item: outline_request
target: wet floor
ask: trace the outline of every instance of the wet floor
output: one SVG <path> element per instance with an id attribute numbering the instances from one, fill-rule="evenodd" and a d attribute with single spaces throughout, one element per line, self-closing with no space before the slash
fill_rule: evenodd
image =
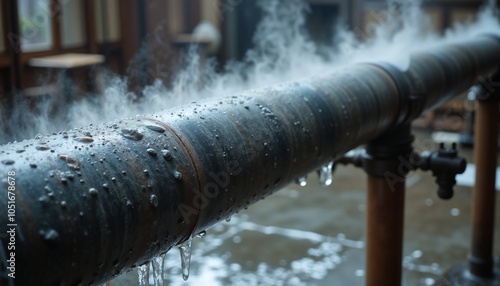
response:
<path id="1" fill-rule="evenodd" d="M 231 221 L 222 223 L 209 229 L 205 237 L 193 239 L 190 275 L 186 283 L 182 278 L 181 264 L 178 251 L 174 249 L 165 255 L 164 276 L 165 285 L 326 285 L 364 285 L 365 245 L 365 206 L 366 176 L 362 170 L 353 167 L 339 166 L 335 169 L 333 185 L 326 187 L 321 186 L 315 173 L 309 174 L 307 186 L 291 185 L 233 217 Z M 407 179 L 403 271 L 403 285 L 432 285 L 444 270 L 466 261 L 470 242 L 471 202 L 472 189 L 468 187 L 455 187 L 455 196 L 449 201 L 440 200 L 436 194 L 437 187 L 431 174 L 422 172 L 412 172 Z M 416 132 L 415 150 L 421 151 L 432 145 L 429 132 Z M 108 285 L 138 285 L 137 273 L 133 271 L 112 281 Z M 496 215 L 496 255 L 500 255 L 500 211 Z M 467 149 L 459 152 L 472 163 L 472 151 Z M 497 194 L 497 206 L 500 205 L 500 193 Z M 149 282 L 153 285 L 152 274 Z"/>

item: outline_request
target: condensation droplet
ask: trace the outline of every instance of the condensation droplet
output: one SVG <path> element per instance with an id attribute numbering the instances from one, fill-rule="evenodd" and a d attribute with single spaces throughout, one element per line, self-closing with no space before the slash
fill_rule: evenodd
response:
<path id="1" fill-rule="evenodd" d="M 228 222 L 230 222 L 232 218 L 230 215 L 229 217 L 227 217 L 225 221 Z"/>
<path id="2" fill-rule="evenodd" d="M 167 150 L 161 150 L 162 155 L 164 158 L 165 159 L 168 161 L 172 160 L 172 155 L 171 151 Z"/>
<path id="3" fill-rule="evenodd" d="M 98 193 L 97 189 L 93 188 L 90 188 L 89 191 L 88 191 L 91 196 L 95 196 L 94 197 L 98 195 Z"/>
<path id="4" fill-rule="evenodd" d="M 84 136 L 85 137 L 78 137 L 74 138 L 74 140 L 79 142 L 86 143 L 90 143 L 94 142 L 94 139 L 93 138 Z"/>
<path id="5" fill-rule="evenodd" d="M 331 185 L 333 181 L 333 170 L 334 162 L 331 162 L 327 164 L 323 166 L 322 166 L 319 172 L 319 181 L 322 186 L 326 187 Z"/>
<path id="6" fill-rule="evenodd" d="M 145 136 L 137 130 L 133 129 L 122 129 L 121 132 L 122 136 L 128 139 L 129 139 L 137 141 L 142 140 L 142 138 Z"/>
<path id="7" fill-rule="evenodd" d="M 167 130 L 166 129 L 158 125 L 149 124 L 151 125 L 146 125 L 147 128 L 156 132 L 163 133 Z"/>
<path id="8" fill-rule="evenodd" d="M 177 246 L 179 250 L 181 258 L 182 279 L 183 278 L 186 282 L 188 278 L 190 270 L 191 250 L 192 242 L 192 238 L 189 238 L 189 239 L 182 243 Z"/>
<path id="9" fill-rule="evenodd" d="M 181 173 L 178 171 L 174 171 L 173 176 L 174 174 L 174 178 L 178 181 L 180 181 L 182 178 L 182 173 Z"/>
<path id="10" fill-rule="evenodd" d="M 37 168 L 37 164 L 33 163 L 31 163 L 29 164 L 31 168 Z"/>
<path id="11" fill-rule="evenodd" d="M 152 260 L 153 277 L 154 285 L 157 286 L 163 286 L 163 269 L 164 255 L 160 255 L 162 256 L 157 257 Z"/>
<path id="12" fill-rule="evenodd" d="M 148 278 L 149 262 L 145 264 L 138 267 L 137 269 L 139 286 L 146 286 L 149 284 Z"/>
<path id="13" fill-rule="evenodd" d="M 10 159 L 4 159 L 6 160 L 2 160 L 1 163 L 7 165 L 11 165 L 15 163 L 15 161 Z"/>
<path id="14" fill-rule="evenodd" d="M 303 176 L 298 178 L 295 180 L 295 183 L 301 186 L 302 187 L 306 186 L 307 184 L 307 176 Z"/>
<path id="15" fill-rule="evenodd" d="M 49 229 L 49 230 L 41 232 L 43 238 L 46 243 L 53 246 L 56 245 L 59 239 L 59 234 L 56 230 L 52 229 Z"/>
<path id="16" fill-rule="evenodd" d="M 60 159 L 65 161 L 66 162 L 68 167 L 73 170 L 79 170 L 80 168 L 80 161 L 68 155 L 62 154 L 60 154 L 59 157 Z"/>
<path id="17" fill-rule="evenodd" d="M 46 145 L 40 145 L 35 147 L 36 149 L 37 150 L 44 151 L 52 149 L 48 146 Z"/>
<path id="18" fill-rule="evenodd" d="M 157 154 L 157 153 L 154 149 L 150 148 L 148 148 L 147 151 L 148 154 L 152 156 L 156 156 Z"/>
<path id="19" fill-rule="evenodd" d="M 150 197 L 150 204 L 154 207 L 156 208 L 157 207 L 159 202 L 158 203 L 158 199 L 156 195 L 152 194 Z"/>
<path id="20" fill-rule="evenodd" d="M 43 195 L 39 197 L 38 200 L 40 203 L 47 203 L 49 201 L 49 197 L 45 195 Z"/>

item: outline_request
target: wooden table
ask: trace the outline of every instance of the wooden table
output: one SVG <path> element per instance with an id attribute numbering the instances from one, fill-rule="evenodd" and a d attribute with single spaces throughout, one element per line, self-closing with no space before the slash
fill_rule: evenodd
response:
<path id="1" fill-rule="evenodd" d="M 28 61 L 29 66 L 37 68 L 43 68 L 53 70 L 59 70 L 61 73 L 61 79 L 63 92 L 67 102 L 71 101 L 72 95 L 72 90 L 73 84 L 70 78 L 73 78 L 72 71 L 81 68 L 88 68 L 103 64 L 105 61 L 105 56 L 98 54 L 70 53 L 61 54 L 34 58 L 33 58 Z"/>
<path id="2" fill-rule="evenodd" d="M 43 68 L 60 69 L 73 69 L 83 67 L 87 67 L 104 63 L 105 59 L 103 55 L 95 54 L 68 53 L 67 53 L 65 54 L 56 55 L 34 58 L 33 58 L 28 61 L 28 65 L 35 67 Z"/>

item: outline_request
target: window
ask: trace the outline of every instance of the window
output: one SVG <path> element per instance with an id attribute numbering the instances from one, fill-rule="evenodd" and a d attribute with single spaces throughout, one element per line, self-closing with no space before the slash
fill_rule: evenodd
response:
<path id="1" fill-rule="evenodd" d="M 24 52 L 30 52 L 34 51 L 47 50 L 52 47 L 51 13 L 50 8 L 50 0 L 18 0 L 19 25 L 21 49 Z"/>
<path id="2" fill-rule="evenodd" d="M 95 12 L 96 22 L 96 33 L 98 43 L 109 42 L 115 42 L 120 40 L 121 36 L 119 16 L 119 5 L 118 0 L 95 0 L 95 6 L 96 14 Z M 102 21 L 104 17 L 105 21 Z"/>
<path id="3" fill-rule="evenodd" d="M 61 44 L 63 48 L 82 47 L 86 42 L 85 38 L 84 19 L 84 13 L 83 0 L 66 0 L 61 3 L 61 23 L 60 27 L 61 31 Z"/>
<path id="4" fill-rule="evenodd" d="M 6 50 L 4 36 L 3 18 L 3 12 L 2 5 L 0 5 L 0 53 L 4 53 Z"/>

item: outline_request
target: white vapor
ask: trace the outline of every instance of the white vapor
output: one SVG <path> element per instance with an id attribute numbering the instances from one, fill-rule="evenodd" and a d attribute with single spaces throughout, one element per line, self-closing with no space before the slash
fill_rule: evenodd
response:
<path id="1" fill-rule="evenodd" d="M 229 62 L 221 73 L 216 72 L 216 63 L 213 59 L 201 60 L 195 49 L 190 50 L 186 55 L 187 64 L 173 76 L 173 82 L 167 87 L 159 80 L 143 89 L 141 98 L 129 91 L 127 79 L 119 76 L 107 77 L 104 93 L 71 103 L 66 118 L 52 118 L 48 106 L 30 115 L 30 108 L 20 103 L 15 110 L 8 112 L 13 115 L 8 117 L 5 111 L 0 116 L 3 124 L 11 130 L 10 134 L 0 127 L 0 143 L 32 137 L 39 133 L 47 134 L 69 128 L 147 113 L 212 96 L 225 96 L 245 90 L 259 88 L 285 81 L 291 81 L 332 72 L 346 65 L 362 62 L 385 61 L 392 63 L 405 70 L 409 65 L 409 53 L 445 42 L 452 42 L 474 37 L 483 33 L 500 34 L 500 27 L 497 11 L 493 0 L 477 14 L 477 20 L 455 25 L 442 36 L 434 33 L 430 25 L 431 21 L 419 7 L 419 1 L 389 1 L 389 8 L 381 12 L 378 23 L 367 23 L 367 27 L 358 27 L 352 32 L 339 25 L 332 36 L 330 48 L 318 53 L 319 47 L 312 42 L 305 31 L 306 16 L 310 11 L 304 0 L 260 0 L 259 5 L 263 12 L 263 18 L 258 26 L 254 39 L 254 48 L 249 51 L 242 62 Z M 368 29 L 373 36 L 368 37 L 364 34 Z"/>

